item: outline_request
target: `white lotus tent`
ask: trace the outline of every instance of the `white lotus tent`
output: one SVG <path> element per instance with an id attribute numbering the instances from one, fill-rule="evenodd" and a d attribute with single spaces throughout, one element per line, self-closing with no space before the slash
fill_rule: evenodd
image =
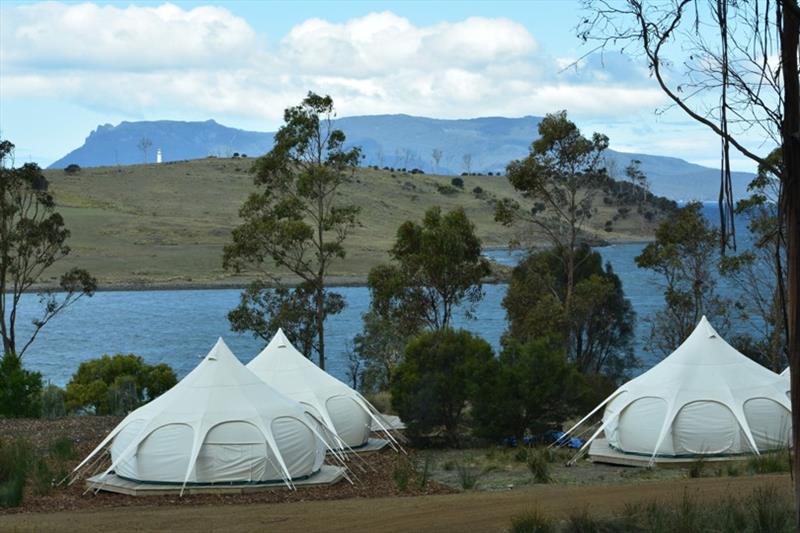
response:
<path id="1" fill-rule="evenodd" d="M 181 484 L 262 483 L 281 480 L 292 487 L 291 480 L 310 476 L 319 470 L 325 457 L 325 446 L 307 410 L 271 387 L 247 370 L 220 338 L 214 347 L 196 368 L 166 393 L 129 414 L 76 469 L 77 471 L 110 443 L 112 465 L 101 475 L 102 480 L 112 471 L 118 476 L 138 481 Z"/>
<path id="2" fill-rule="evenodd" d="M 581 452 L 603 432 L 608 444 L 616 453 L 649 456 L 651 464 L 659 458 L 674 458 L 704 455 L 729 455 L 745 453 L 756 453 L 788 446 L 791 429 L 790 406 L 781 377 L 744 356 L 724 341 L 703 316 L 691 335 L 670 355 L 647 372 L 621 386 L 568 433 L 572 432 L 600 409 L 605 407 L 601 425 L 587 441 Z"/>
<path id="3" fill-rule="evenodd" d="M 294 400 L 299 402 L 329 427 L 333 427 L 337 436 L 329 444 L 334 447 L 357 448 L 368 443 L 373 420 L 393 444 L 394 440 L 386 430 L 386 425 L 381 416 L 361 394 L 321 369 L 296 349 L 287 338 L 280 328 L 270 342 L 246 367 L 268 384 Z"/>

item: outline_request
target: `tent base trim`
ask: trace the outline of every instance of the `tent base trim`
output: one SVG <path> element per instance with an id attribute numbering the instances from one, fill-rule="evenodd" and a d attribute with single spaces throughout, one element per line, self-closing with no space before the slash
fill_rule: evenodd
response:
<path id="1" fill-rule="evenodd" d="M 359 454 L 367 454 L 381 451 L 389 445 L 389 441 L 385 439 L 369 438 L 367 442 L 361 445 L 352 447 L 348 449 L 337 448 L 336 452 Z M 332 455 L 332 452 L 328 450 L 328 455 Z"/>
<path id="2" fill-rule="evenodd" d="M 623 452 L 611 446 L 606 439 L 595 439 L 590 446 L 588 454 L 592 462 L 625 466 L 646 467 L 650 465 L 651 455 Z M 684 465 L 696 462 L 700 456 L 696 455 L 672 456 L 656 455 L 653 462 L 660 465 Z M 753 454 L 710 455 L 703 455 L 702 460 L 708 462 L 738 461 Z"/>
<path id="3" fill-rule="evenodd" d="M 142 482 L 122 477 L 112 473 L 101 480 L 99 475 L 91 477 L 86 480 L 86 488 L 90 490 L 100 490 L 134 496 L 178 495 L 181 491 L 181 483 Z M 185 485 L 184 494 L 241 494 L 278 489 L 289 490 L 282 481 L 256 483 L 249 482 L 233 483 L 203 484 L 194 483 Z M 327 486 L 332 485 L 344 479 L 345 468 L 329 465 L 323 465 L 317 473 L 297 480 L 293 480 L 294 487 Z"/>

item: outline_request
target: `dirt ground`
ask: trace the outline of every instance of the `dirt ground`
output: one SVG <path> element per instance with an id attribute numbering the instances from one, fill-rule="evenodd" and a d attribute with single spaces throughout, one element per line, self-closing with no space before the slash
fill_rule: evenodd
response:
<path id="1" fill-rule="evenodd" d="M 366 499 L 360 498 L 331 501 L 305 501 L 288 503 L 187 506 L 144 506 L 48 513 L 30 513 L 0 516 L 0 531 L 214 531 L 237 532 L 264 530 L 286 532 L 401 532 L 421 531 L 452 532 L 499 532 L 507 529 L 513 516 L 535 509 L 555 517 L 567 517 L 574 512 L 608 513 L 621 512 L 627 505 L 678 500 L 686 495 L 694 499 L 712 500 L 771 486 L 781 491 L 791 491 L 789 475 L 771 475 L 750 477 L 671 480 L 656 483 L 567 486 L 544 485 L 503 492 L 467 492 L 456 494 Z"/>
<path id="2" fill-rule="evenodd" d="M 704 478 L 690 480 L 686 467 L 647 469 L 608 466 L 582 461 L 570 468 L 563 465 L 573 454 L 566 450 L 555 452 L 550 464 L 551 484 L 535 484 L 524 460 L 525 449 L 491 448 L 455 450 L 408 450 L 408 456 L 388 450 L 364 456 L 350 464 L 355 483 L 342 482 L 330 487 L 309 487 L 291 491 L 280 488 L 245 494 L 137 497 L 108 493 L 85 493 L 82 481 L 38 495 L 29 482 L 22 507 L 0 510 L 0 531 L 96 531 L 107 530 L 248 531 L 268 528 L 272 531 L 445 531 L 503 531 L 515 515 L 537 508 L 560 518 L 581 510 L 612 512 L 621 511 L 627 505 L 682 497 L 688 492 L 694 498 L 714 498 L 743 494 L 758 487 L 773 486 L 788 493 L 791 489 L 788 475 L 747 475 L 743 466 L 735 477 L 708 467 Z M 74 454 L 60 466 L 68 472 L 120 421 L 119 417 L 86 417 L 45 420 L 0 420 L 0 439 L 15 436 L 28 440 L 42 457 L 47 457 L 57 439 L 69 438 L 74 444 Z M 476 481 L 469 487 L 464 486 L 464 471 Z"/>

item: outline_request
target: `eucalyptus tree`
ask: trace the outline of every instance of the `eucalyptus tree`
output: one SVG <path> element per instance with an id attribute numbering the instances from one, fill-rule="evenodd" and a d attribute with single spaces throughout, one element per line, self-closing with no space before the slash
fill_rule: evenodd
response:
<path id="1" fill-rule="evenodd" d="M 35 290 L 37 283 L 43 282 L 45 272 L 71 252 L 66 242 L 70 235 L 63 218 L 55 209 L 56 205 L 47 180 L 38 165 L 31 163 L 15 168 L 13 160 L 14 146 L 10 141 L 0 141 L 0 334 L 2 338 L 4 354 L 21 359 L 43 328 L 56 316 L 83 296 L 92 296 L 96 288 L 96 280 L 85 270 L 74 267 L 60 276 L 58 291 L 45 289 L 38 292 L 41 310 L 33 320 L 31 330 L 21 339 L 18 335 L 19 310 L 23 294 Z"/>
<path id="2" fill-rule="evenodd" d="M 655 81 L 674 106 L 720 138 L 722 170 L 719 204 L 722 224 L 720 235 L 723 248 L 732 240 L 734 210 L 731 178 L 730 155 L 733 151 L 761 166 L 780 182 L 778 208 L 779 231 L 785 232 L 787 256 L 785 328 L 787 332 L 787 351 L 791 372 L 791 392 L 793 411 L 794 488 L 797 513 L 796 527 L 800 528 L 800 69 L 800 5 L 797 0 L 627 0 L 623 1 L 585 0 L 587 11 L 578 29 L 579 37 L 595 45 L 590 53 L 610 48 L 628 50 L 643 57 Z M 780 148 L 783 155 L 781 166 L 768 158 L 774 148 Z"/>
<path id="3" fill-rule="evenodd" d="M 505 199 L 497 203 L 495 216 L 496 220 L 506 225 L 510 225 L 517 221 L 526 222 L 541 230 L 553 249 L 560 251 L 566 280 L 564 307 L 566 314 L 570 312 L 577 268 L 576 257 L 581 231 L 592 215 L 592 202 L 595 194 L 606 175 L 603 165 L 603 152 L 607 149 L 609 141 L 605 135 L 594 133 L 591 138 L 584 137 L 576 125 L 568 119 L 566 111 L 546 115 L 538 126 L 539 138 L 532 143 L 530 154 L 524 159 L 514 161 L 507 166 L 507 175 L 510 183 L 523 198 L 535 202 L 534 207 L 525 210 L 515 199 Z"/>
<path id="4" fill-rule="evenodd" d="M 411 221 L 404 222 L 398 229 L 395 243 L 390 252 L 394 264 L 377 265 L 369 272 L 368 283 L 371 294 L 371 309 L 380 316 L 390 319 L 400 327 L 404 333 L 409 334 L 425 329 L 440 330 L 450 327 L 456 307 L 465 303 L 467 315 L 483 296 L 481 281 L 491 273 L 488 260 L 481 255 L 481 242 L 475 233 L 475 228 L 461 207 L 444 214 L 439 207 L 433 207 L 426 212 L 421 224 Z"/>
<path id="5" fill-rule="evenodd" d="M 319 366 L 325 369 L 325 318 L 343 309 L 341 296 L 326 289 L 326 279 L 334 262 L 345 257 L 344 242 L 358 222 L 359 207 L 341 200 L 340 187 L 351 180 L 361 158 L 360 148 L 347 148 L 345 134 L 334 126 L 334 104 L 332 98 L 310 92 L 300 104 L 287 109 L 284 114 L 284 124 L 276 134 L 273 148 L 254 163 L 255 182 L 261 189 L 249 196 L 240 210 L 242 224 L 233 230 L 231 243 L 225 246 L 223 267 L 239 272 L 250 268 L 259 273 L 261 286 L 253 286 L 251 292 L 272 291 L 263 283 L 282 285 L 285 281 L 276 269 L 287 271 L 301 280 L 300 289 L 311 297 L 285 300 L 290 297 L 286 290 L 270 297 L 283 297 L 286 305 L 301 303 L 306 315 L 303 324 L 313 323 L 314 339 L 312 345 L 318 356 Z M 239 325 L 247 329 L 272 312 L 269 305 L 249 305 L 247 296 L 233 318 L 234 329 Z"/>

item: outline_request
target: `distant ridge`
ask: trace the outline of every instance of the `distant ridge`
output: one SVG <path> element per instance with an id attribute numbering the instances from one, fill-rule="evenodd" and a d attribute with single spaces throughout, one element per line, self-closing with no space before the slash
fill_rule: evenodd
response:
<path id="1" fill-rule="evenodd" d="M 448 120 L 401 115 L 346 116 L 335 122 L 346 134 L 349 144 L 361 147 L 365 156 L 362 164 L 393 167 L 418 168 L 430 173 L 459 174 L 466 171 L 483 173 L 503 171 L 508 162 L 526 156 L 541 117 L 527 116 L 518 118 L 492 117 Z M 102 125 L 90 133 L 84 144 L 52 164 L 49 168 L 63 168 L 72 163 L 85 167 L 138 164 L 155 161 L 156 149 L 161 148 L 164 162 L 202 158 L 210 156 L 229 157 L 235 153 L 257 156 L 269 150 L 273 144 L 274 133 L 248 131 L 224 126 L 212 120 L 192 122 L 162 120 L 158 121 L 123 122 L 116 126 Z M 655 194 L 678 200 L 715 200 L 719 189 L 719 170 L 693 164 L 679 158 L 609 151 L 610 169 L 619 179 L 631 159 L 639 159 Z M 750 173 L 734 172 L 733 177 L 734 196 L 741 197 L 746 194 L 746 186 L 752 178 Z M 137 146 L 143 137 L 153 142 L 146 154 Z M 435 149 L 443 153 L 437 165 L 432 155 Z"/>

